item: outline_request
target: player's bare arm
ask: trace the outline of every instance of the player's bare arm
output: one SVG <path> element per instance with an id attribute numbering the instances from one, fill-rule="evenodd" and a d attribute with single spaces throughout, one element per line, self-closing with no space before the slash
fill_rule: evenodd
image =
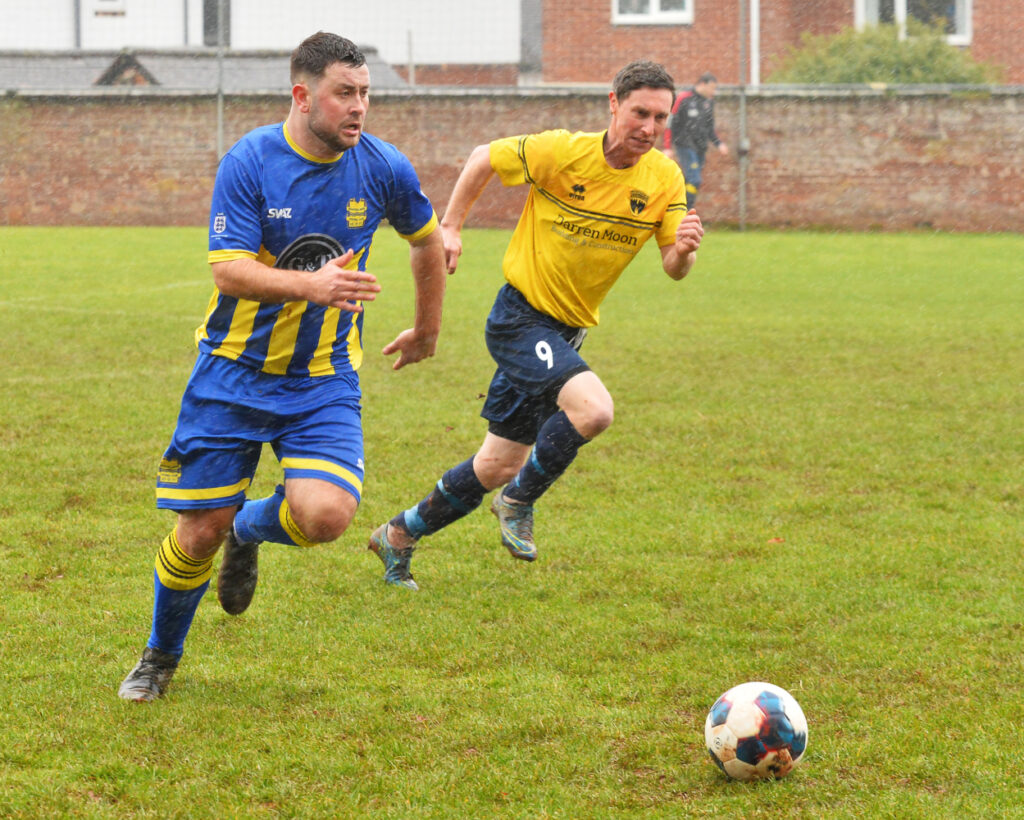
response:
<path id="1" fill-rule="evenodd" d="M 349 250 L 344 254 L 329 261 L 317 271 L 305 272 L 273 268 L 253 259 L 245 258 L 214 263 L 211 267 L 215 284 L 221 293 L 233 297 L 268 303 L 291 301 L 307 301 L 352 312 L 362 312 L 361 302 L 374 300 L 381 287 L 372 273 L 346 268 L 353 258 L 353 251 Z"/>
<path id="2" fill-rule="evenodd" d="M 470 155 L 454 187 L 441 223 L 446 266 L 449 273 L 454 273 L 462 251 L 461 230 L 472 206 L 479 197 L 494 173 L 490 160 L 490 144 L 483 144 L 476 147 Z"/>
<path id="3" fill-rule="evenodd" d="M 398 351 L 399 355 L 393 366 L 394 371 L 435 355 L 441 325 L 442 307 L 446 283 L 445 255 L 441 231 L 435 230 L 431 234 L 410 242 L 410 266 L 414 277 L 416 293 L 414 327 L 403 331 L 390 343 L 381 352 L 388 356 Z"/>
<path id="4" fill-rule="evenodd" d="M 676 280 L 680 280 L 688 274 L 696 260 L 697 254 L 704 232 L 700 218 L 694 210 L 690 210 L 684 218 L 677 229 L 674 244 L 665 246 L 661 248 L 663 268 L 670 277 Z"/>

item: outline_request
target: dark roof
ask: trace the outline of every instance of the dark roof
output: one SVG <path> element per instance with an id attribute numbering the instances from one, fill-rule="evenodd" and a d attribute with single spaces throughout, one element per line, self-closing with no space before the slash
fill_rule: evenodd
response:
<path id="1" fill-rule="evenodd" d="M 78 52 L 0 51 L 0 91 L 72 91 L 107 86 L 151 86 L 173 91 L 216 92 L 218 83 L 219 67 L 217 51 L 208 49 L 189 50 L 125 50 L 118 52 Z M 262 51 L 254 52 L 226 51 L 223 58 L 223 86 L 226 93 L 253 92 L 287 93 L 290 88 L 289 79 L 290 51 Z M 406 87 L 406 83 L 379 55 L 374 47 L 362 47 L 370 72 L 372 86 L 377 89 Z"/>

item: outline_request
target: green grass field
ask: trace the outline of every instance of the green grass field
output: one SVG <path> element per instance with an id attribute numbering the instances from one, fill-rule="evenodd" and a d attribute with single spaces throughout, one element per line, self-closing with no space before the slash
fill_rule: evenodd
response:
<path id="1" fill-rule="evenodd" d="M 364 501 L 354 525 L 336 545 L 306 550 L 266 547 L 256 601 L 241 618 L 226 616 L 209 594 L 198 612 L 182 664 L 166 699 L 148 706 L 119 702 L 114 693 L 148 636 L 154 552 L 173 520 L 153 507 L 153 480 L 194 355 L 192 336 L 211 294 L 203 229 L 0 229 L 0 407 L 0 817 L 594 817 L 1021 817 L 1024 668 L 1024 435 L 1024 236 L 708 233 L 696 270 L 681 284 L 664 277 L 652 248 L 622 275 L 583 351 L 616 399 L 616 421 L 537 507 L 538 563 L 515 563 L 500 546 L 492 517 L 482 510 L 428 540 L 413 559 L 420 594 L 384 587 L 379 561 L 364 549 L 371 529 L 427 492 L 444 469 L 472 453 L 485 432 L 478 414 L 492 369 L 482 338 L 483 321 L 500 281 L 505 231 L 468 231 L 462 267 L 450 281 L 442 343 L 437 358 L 394 374 L 379 351 L 411 318 L 411 285 L 401 241 L 381 234 L 370 261 L 385 290 L 367 312 L 367 360 L 362 371 L 368 474 Z M 731 783 L 707 760 L 703 720 L 715 698 L 735 683 L 761 678 L 785 687 L 798 698 L 811 724 L 808 753 L 792 777 L 771 784 Z M 269 492 L 280 473 L 268 452 L 253 492 Z"/>

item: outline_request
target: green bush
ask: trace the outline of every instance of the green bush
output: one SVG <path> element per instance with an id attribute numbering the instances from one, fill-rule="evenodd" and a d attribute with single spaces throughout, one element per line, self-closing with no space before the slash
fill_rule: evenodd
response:
<path id="1" fill-rule="evenodd" d="M 838 34 L 817 36 L 804 32 L 800 47 L 790 47 L 782 65 L 767 78 L 769 83 L 796 83 L 981 84 L 999 82 L 1002 76 L 1002 68 L 973 60 L 968 53 L 948 43 L 941 28 L 909 20 L 908 36 L 901 40 L 896 25 L 881 25 L 858 31 L 846 29 Z"/>

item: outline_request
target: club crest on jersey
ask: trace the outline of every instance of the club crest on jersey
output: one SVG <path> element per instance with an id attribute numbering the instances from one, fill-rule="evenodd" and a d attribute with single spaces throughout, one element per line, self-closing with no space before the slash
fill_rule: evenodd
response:
<path id="1" fill-rule="evenodd" d="M 226 229 L 226 215 L 223 213 L 217 213 L 214 218 L 213 227 L 215 234 L 222 234 Z"/>
<path id="2" fill-rule="evenodd" d="M 367 216 L 367 207 L 364 199 L 350 199 L 347 204 L 346 213 L 347 224 L 349 228 L 360 228 L 365 224 Z"/>
<path id="3" fill-rule="evenodd" d="M 649 199 L 648 195 L 635 189 L 630 192 L 630 205 L 631 211 L 635 214 L 640 214 L 645 208 Z"/>

